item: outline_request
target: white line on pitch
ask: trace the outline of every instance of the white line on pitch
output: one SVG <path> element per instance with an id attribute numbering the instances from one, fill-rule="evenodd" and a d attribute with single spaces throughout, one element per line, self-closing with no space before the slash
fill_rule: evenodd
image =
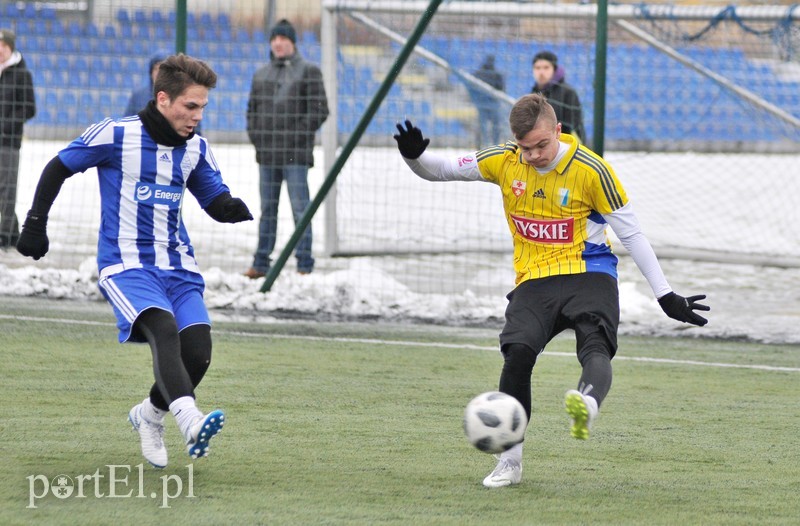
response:
<path id="1" fill-rule="evenodd" d="M 331 341 L 365 344 L 440 348 L 478 350 L 499 352 L 498 347 L 467 344 L 457 344 L 392 340 L 384 340 L 364 338 L 330 337 L 245 332 L 241 331 L 214 330 L 214 334 L 222 334 L 249 337 L 265 337 L 279 339 L 293 339 L 311 341 Z M 754 364 L 738 364 L 715 362 L 707 362 L 692 360 L 680 360 L 661 358 L 622 356 L 617 355 L 614 360 L 683 365 L 687 365 L 722 368 L 748 369 L 769 371 L 792 372 L 800 372 L 800 368 L 762 365 Z M 25 321 L 44 322 L 79 325 L 107 326 L 114 327 L 111 323 L 95 321 L 8 315 L 0 315 L 0 319 L 13 319 Z M 546 352 L 547 355 L 566 357 L 575 357 L 575 353 Z"/>

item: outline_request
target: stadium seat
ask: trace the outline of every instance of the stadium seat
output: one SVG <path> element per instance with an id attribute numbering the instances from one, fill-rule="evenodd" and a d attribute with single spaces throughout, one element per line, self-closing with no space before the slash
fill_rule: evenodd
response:
<path id="1" fill-rule="evenodd" d="M 60 93 L 59 99 L 59 106 L 67 108 L 75 107 L 77 104 L 77 99 L 74 90 L 65 90 Z"/>
<path id="2" fill-rule="evenodd" d="M 47 89 L 44 94 L 44 106 L 51 108 L 57 108 L 59 105 L 58 95 L 56 91 L 52 89 Z"/>
<path id="3" fill-rule="evenodd" d="M 48 108 L 41 108 L 37 107 L 36 115 L 33 120 L 33 123 L 36 123 L 46 125 L 51 125 L 53 120 L 51 112 Z"/>
<path id="4" fill-rule="evenodd" d="M 127 10 L 127 9 L 122 8 L 117 11 L 117 16 L 116 18 L 119 23 L 125 25 L 129 25 L 131 21 L 129 14 Z"/>
<path id="5" fill-rule="evenodd" d="M 21 15 L 20 11 L 17 7 L 15 2 L 8 2 L 5 6 L 3 13 L 4 17 L 5 18 L 13 20 L 20 17 Z"/>
<path id="6" fill-rule="evenodd" d="M 63 125 L 72 124 L 72 119 L 69 112 L 65 109 L 61 108 L 56 111 L 54 123 L 56 124 Z"/>
<path id="7" fill-rule="evenodd" d="M 162 24 L 155 26 L 155 32 L 154 36 L 156 40 L 161 42 L 170 40 L 174 37 L 170 26 L 164 25 Z"/>
<path id="8" fill-rule="evenodd" d="M 22 16 L 28 19 L 33 19 L 37 17 L 37 12 L 36 5 L 32 2 L 26 2 L 24 9 L 22 12 Z"/>
<path id="9" fill-rule="evenodd" d="M 228 14 L 221 11 L 217 16 L 217 26 L 221 28 L 227 29 L 231 28 L 230 22 L 230 18 Z"/>
<path id="10" fill-rule="evenodd" d="M 82 91 L 79 98 L 79 108 L 83 111 L 89 111 L 94 108 L 97 104 L 97 98 L 92 92 L 88 91 Z"/>

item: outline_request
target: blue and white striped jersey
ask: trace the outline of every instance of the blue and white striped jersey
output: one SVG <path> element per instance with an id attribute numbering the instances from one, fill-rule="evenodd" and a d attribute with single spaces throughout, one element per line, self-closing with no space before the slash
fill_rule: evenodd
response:
<path id="1" fill-rule="evenodd" d="M 117 120 L 108 119 L 93 125 L 58 154 L 64 165 L 75 173 L 97 166 L 101 198 L 101 221 L 98 239 L 98 268 L 103 277 L 131 268 L 183 269 L 194 272 L 199 272 L 189 237 L 181 217 L 182 199 L 187 188 L 196 197 L 202 208 L 206 208 L 221 193 L 230 191 L 223 181 L 206 139 L 196 135 L 183 146 L 171 147 L 158 144 L 149 136 L 137 115 Z"/>

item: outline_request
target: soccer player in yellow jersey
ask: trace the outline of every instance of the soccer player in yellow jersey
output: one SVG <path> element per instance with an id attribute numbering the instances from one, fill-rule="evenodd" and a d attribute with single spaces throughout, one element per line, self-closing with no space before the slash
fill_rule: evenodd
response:
<path id="1" fill-rule="evenodd" d="M 708 321 L 694 311 L 709 311 L 709 307 L 698 302 L 707 296 L 681 297 L 671 289 L 629 203 L 627 195 L 611 167 L 598 155 L 576 142 L 572 136 L 563 133 L 550 104 L 538 93 L 519 98 L 510 112 L 509 125 L 516 140 L 452 158 L 425 151 L 430 141 L 409 121 L 397 126 L 399 133 L 394 136 L 405 162 L 421 178 L 432 181 L 488 181 L 500 186 L 507 222 L 513 239 L 516 287 L 510 294 L 500 341 L 504 362 L 498 389 L 519 399 L 531 419 L 531 376 L 537 357 L 552 338 L 567 328 L 576 331 L 577 356 L 583 370 L 576 389 L 565 392 L 565 407 L 572 420 L 571 435 L 578 439 L 587 439 L 592 424 L 612 382 L 611 360 L 616 353 L 619 312 L 616 260 L 606 236 L 606 225 L 611 226 L 648 282 L 666 315 L 676 320 L 701 326 Z M 486 487 L 501 487 L 520 483 L 522 472 L 522 442 L 501 455 L 497 467 L 482 481 Z"/>

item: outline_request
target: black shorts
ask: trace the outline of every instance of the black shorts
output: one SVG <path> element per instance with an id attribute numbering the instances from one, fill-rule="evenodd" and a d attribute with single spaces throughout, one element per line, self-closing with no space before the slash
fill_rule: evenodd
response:
<path id="1" fill-rule="evenodd" d="M 500 337 L 501 350 L 513 342 L 530 346 L 536 353 L 540 352 L 550 340 L 565 329 L 575 330 L 579 351 L 586 338 L 599 331 L 608 339 L 610 356 L 614 357 L 617 347 L 617 333 L 619 322 L 619 297 L 617 280 L 608 274 L 596 272 L 587 273 L 553 276 L 525 281 L 507 295 L 509 302 L 505 315 L 506 322 Z"/>

